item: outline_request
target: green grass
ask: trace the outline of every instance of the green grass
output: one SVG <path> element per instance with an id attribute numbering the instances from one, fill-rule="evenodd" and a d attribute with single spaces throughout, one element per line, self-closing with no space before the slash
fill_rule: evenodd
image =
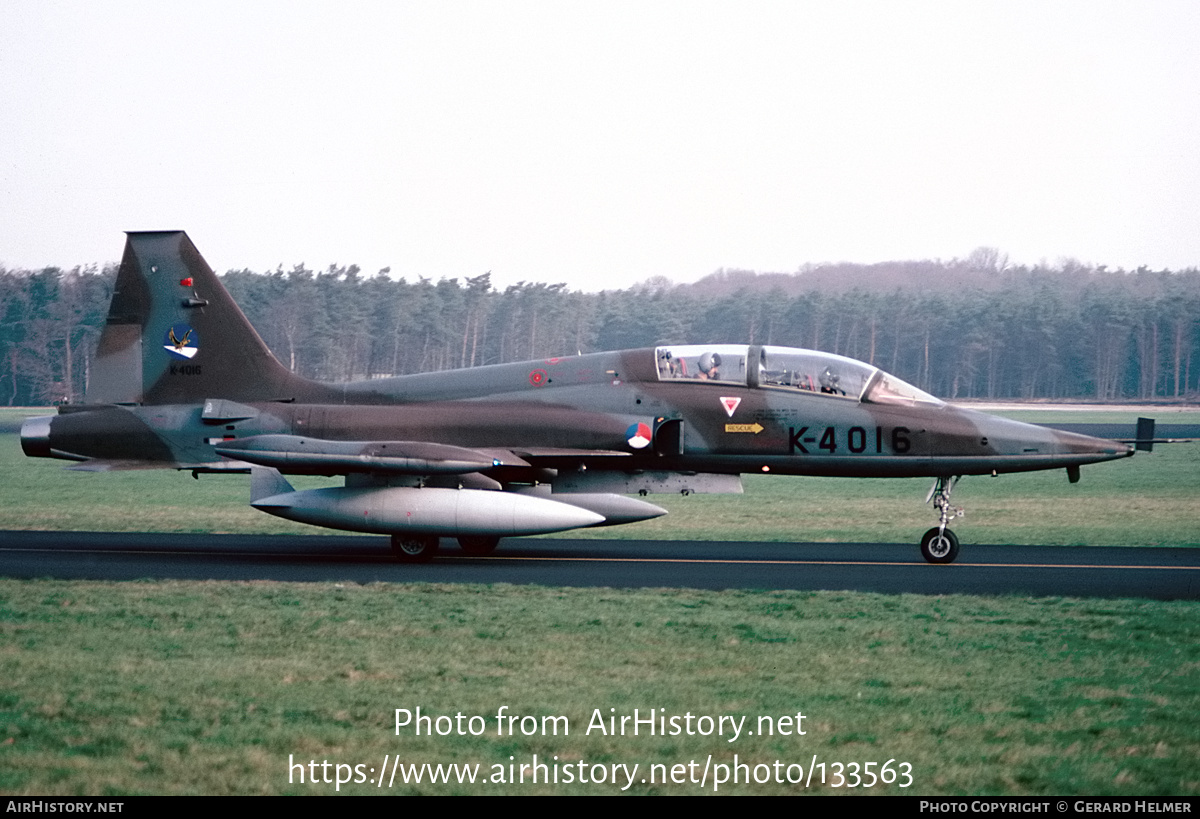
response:
<path id="1" fill-rule="evenodd" d="M 1200 629 L 1194 604 L 1048 599 L 895 596 L 832 593 L 569 590 L 532 587 L 249 583 L 80 583 L 0 581 L 0 671 L 8 683 L 0 697 L 0 789 L 7 793 L 329 793 L 334 786 L 288 783 L 288 758 L 379 766 L 387 753 L 411 762 L 500 764 L 531 759 L 668 766 L 697 761 L 766 763 L 903 762 L 912 764 L 912 787 L 877 786 L 873 792 L 920 794 L 1195 794 L 1200 792 L 1200 686 Z M 605 717 L 664 708 L 667 715 L 744 715 L 752 731 L 759 717 L 805 714 L 805 736 L 673 737 L 584 735 L 595 708 Z M 487 732 L 480 737 L 394 735 L 394 709 L 419 707 L 425 714 L 487 717 Z M 526 785 L 397 785 L 392 791 L 434 793 L 615 793 L 614 785 Z M 568 736 L 496 736 L 494 714 L 504 704 L 512 714 L 568 717 Z M 725 786 L 728 793 L 791 793 L 799 788 L 773 783 Z M 638 784 L 630 792 L 699 793 L 698 784 Z M 343 793 L 379 792 L 373 785 L 349 785 Z"/>

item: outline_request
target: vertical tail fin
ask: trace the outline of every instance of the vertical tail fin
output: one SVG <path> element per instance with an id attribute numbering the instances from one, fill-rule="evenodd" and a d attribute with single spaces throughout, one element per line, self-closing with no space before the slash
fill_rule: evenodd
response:
<path id="1" fill-rule="evenodd" d="M 215 397 L 243 401 L 288 399 L 311 383 L 292 374 L 275 358 L 183 231 L 129 232 L 107 320 L 101 335 L 94 371 L 87 394 L 87 403 L 189 403 Z"/>

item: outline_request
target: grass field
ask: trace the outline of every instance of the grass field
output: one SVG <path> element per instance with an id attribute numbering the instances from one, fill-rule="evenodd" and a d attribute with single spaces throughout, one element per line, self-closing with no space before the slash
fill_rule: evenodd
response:
<path id="1" fill-rule="evenodd" d="M 385 755 L 415 764 L 480 764 L 477 784 L 349 784 L 340 793 L 620 793 L 627 767 L 611 782 L 612 765 L 639 765 L 628 793 L 710 793 L 721 765 L 748 764 L 741 783 L 721 785 L 721 794 L 802 793 L 787 777 L 823 764 L 808 790 L 820 793 L 969 794 L 1199 794 L 1200 785 L 1200 605 L 1190 602 L 752 591 L 584 590 L 531 587 L 178 582 L 0 581 L 0 790 L 6 794 L 253 793 L 334 793 L 335 784 L 301 784 L 287 762 L 317 762 L 317 777 L 382 768 Z M 1182 444 L 1126 461 L 1083 468 L 1083 482 L 1071 486 L 1060 473 L 967 479 L 954 494 L 969 513 L 957 528 L 965 542 L 1200 546 L 1200 450 Z M 9 412 L 0 425 L 0 528 L 160 531 L 320 532 L 251 511 L 246 479 L 157 472 L 81 474 L 21 456 Z M 667 519 L 592 533 L 601 536 L 908 542 L 932 523 L 924 482 L 756 478 L 741 497 L 666 498 Z M 742 718 L 754 736 L 609 736 L 585 731 L 594 712 L 619 717 L 654 708 L 661 714 Z M 481 736 L 396 736 L 393 712 L 420 706 L 425 714 L 488 718 Z M 495 714 L 503 705 L 510 714 L 568 718 L 570 735 L 496 736 Z M 497 782 L 530 761 L 559 765 L 559 784 Z M 805 713 L 804 736 L 759 736 L 757 719 Z M 889 759 L 897 781 L 862 787 Z M 604 784 L 563 781 L 582 764 L 589 778 L 607 771 Z M 836 762 L 847 786 L 857 774 L 860 787 L 834 788 Z M 912 785 L 901 789 L 900 764 L 909 763 Z M 674 769 L 686 781 L 663 784 Z"/>
<path id="2" fill-rule="evenodd" d="M 714 762 L 810 766 L 813 757 L 827 765 L 824 793 L 835 792 L 832 763 L 910 763 L 912 786 L 877 785 L 868 792 L 923 794 L 1196 794 L 1200 789 L 1199 627 L 1194 604 L 1042 599 L 894 596 L 831 593 L 569 590 L 528 587 L 242 583 L 81 583 L 0 581 L 0 669 L 8 682 L 0 699 L 0 723 L 8 736 L 0 752 L 0 788 L 8 793 L 331 793 L 334 786 L 288 783 L 288 759 L 381 767 L 385 754 L 399 754 L 406 763 L 481 763 L 485 774 L 533 759 L 641 766 Z M 663 709 L 666 715 L 745 715 L 753 732 L 759 716 L 806 715 L 805 736 L 671 737 L 585 735 L 593 711 L 608 715 Z M 481 737 L 394 735 L 394 708 L 489 718 Z M 396 785 L 392 793 L 618 793 L 613 784 L 533 785 Z M 570 735 L 498 737 L 493 717 L 504 704 L 512 715 L 567 716 Z M 709 785 L 636 783 L 628 792 L 711 793 Z M 792 793 L 803 789 L 774 782 L 725 787 L 727 793 Z M 376 785 L 351 785 L 343 793 L 378 793 Z"/>

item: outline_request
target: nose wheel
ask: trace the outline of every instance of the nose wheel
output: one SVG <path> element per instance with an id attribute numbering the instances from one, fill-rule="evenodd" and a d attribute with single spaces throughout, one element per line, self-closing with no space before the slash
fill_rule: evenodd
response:
<path id="1" fill-rule="evenodd" d="M 949 563 L 954 561 L 958 555 L 960 546 L 957 536 L 950 530 L 939 526 L 932 528 L 926 532 L 921 541 L 920 547 L 923 558 L 930 563 Z"/>
<path id="2" fill-rule="evenodd" d="M 921 539 L 920 547 L 923 558 L 930 563 L 940 564 L 951 563 L 957 558 L 960 549 L 958 538 L 947 526 L 951 519 L 964 516 L 963 508 L 951 505 L 950 500 L 952 490 L 959 477 L 938 477 L 927 497 L 926 502 L 932 501 L 939 514 L 939 525 L 927 531 Z"/>

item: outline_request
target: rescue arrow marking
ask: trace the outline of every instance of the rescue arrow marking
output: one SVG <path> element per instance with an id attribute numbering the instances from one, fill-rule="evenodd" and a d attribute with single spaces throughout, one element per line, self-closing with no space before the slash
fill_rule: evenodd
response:
<path id="1" fill-rule="evenodd" d="M 752 424 L 725 424 L 725 432 L 730 433 L 749 433 L 758 434 L 765 428 L 756 422 Z"/>

